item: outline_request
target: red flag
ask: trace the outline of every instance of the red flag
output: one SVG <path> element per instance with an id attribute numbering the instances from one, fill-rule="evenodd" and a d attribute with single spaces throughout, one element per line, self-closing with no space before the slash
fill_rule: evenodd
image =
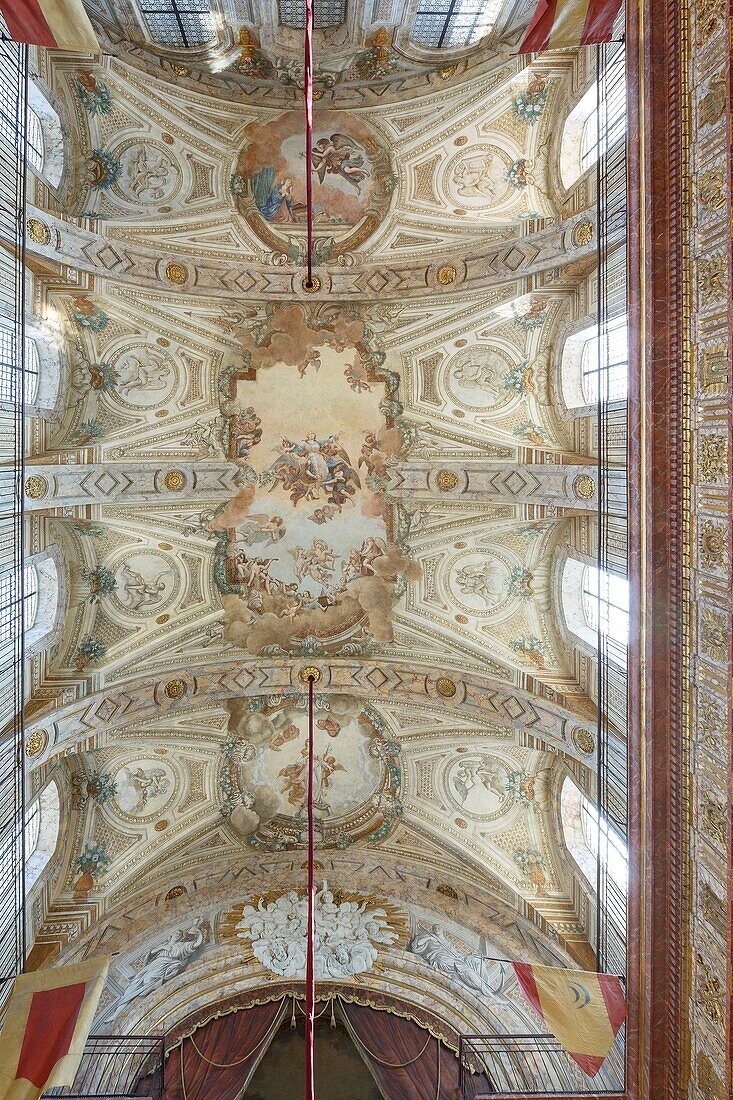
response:
<path id="1" fill-rule="evenodd" d="M 518 53 L 535 53 L 549 50 L 569 48 L 612 41 L 613 26 L 621 6 L 621 0 L 539 0 L 534 16 L 526 34 L 519 47 Z"/>
<path id="2" fill-rule="evenodd" d="M 47 1089 L 73 1083 L 106 978 L 109 959 L 93 959 L 79 965 L 32 972 L 16 978 L 8 1006 L 0 1041 L 0 1100 L 35 1100 Z"/>
<path id="3" fill-rule="evenodd" d="M 53 48 L 60 48 L 70 51 L 100 53 L 100 47 L 90 21 L 81 0 L 0 0 L 0 12 L 5 20 L 10 36 L 14 41 Z"/>
<path id="4" fill-rule="evenodd" d="M 513 963 L 514 970 L 524 996 L 572 1059 L 591 1077 L 598 1072 L 612 1047 L 617 1033 L 626 1017 L 626 1002 L 619 978 L 611 975 L 552 967 Z"/>

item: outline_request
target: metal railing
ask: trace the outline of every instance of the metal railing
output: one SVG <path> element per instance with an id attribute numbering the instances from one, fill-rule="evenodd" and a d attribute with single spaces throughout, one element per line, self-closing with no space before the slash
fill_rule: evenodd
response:
<path id="1" fill-rule="evenodd" d="M 628 836 L 627 681 L 627 647 L 599 628 L 597 668 L 598 741 L 597 752 L 597 807 L 599 823 L 597 878 L 597 962 L 599 971 L 626 975 L 627 933 L 627 898 L 622 886 L 612 875 L 611 830 L 625 844 Z M 624 42 L 597 48 L 598 100 L 605 124 L 598 135 L 597 192 L 599 237 L 598 260 L 598 315 L 599 355 L 620 315 L 627 313 L 626 249 L 618 246 L 619 234 L 625 241 L 627 218 L 626 66 Z M 626 577 L 628 556 L 627 496 L 616 491 L 610 472 L 612 461 L 618 462 L 619 452 L 625 455 L 627 438 L 627 409 L 611 399 L 608 387 L 599 386 L 597 413 L 599 488 L 597 543 L 598 569 Z"/>
<path id="2" fill-rule="evenodd" d="M 90 1035 L 72 1087 L 52 1088 L 42 1096 L 84 1100 L 137 1100 L 142 1097 L 151 1100 L 161 1100 L 164 1084 L 164 1040 L 162 1036 L 112 1036 Z"/>
<path id="3" fill-rule="evenodd" d="M 624 401 L 611 394 L 611 343 L 627 310 L 626 241 L 627 212 L 626 95 L 625 47 L 623 41 L 596 48 L 597 78 L 596 178 L 598 222 L 597 401 L 594 427 L 598 456 L 597 570 L 628 576 L 627 477 L 627 410 Z M 627 968 L 627 894 L 614 866 L 613 842 L 628 843 L 627 647 L 603 628 L 600 584 L 598 590 L 596 677 L 594 685 L 597 707 L 597 787 L 595 807 L 598 832 L 595 899 L 596 958 L 598 971 L 625 977 Z M 484 1095 L 531 1096 L 617 1096 L 625 1091 L 625 1028 L 621 1029 L 605 1063 L 595 1077 L 587 1076 L 552 1036 L 533 1034 L 462 1036 L 460 1051 L 463 1100 L 475 1100 Z M 477 1074 L 485 1074 L 492 1083 L 494 1093 L 476 1092 Z"/>
<path id="4" fill-rule="evenodd" d="M 593 1078 L 587 1076 L 552 1036 L 531 1034 L 521 1035 L 461 1036 L 459 1049 L 461 1094 L 464 1100 L 481 1100 L 485 1097 L 506 1095 L 517 1096 L 616 1096 L 619 1092 L 619 1079 L 623 1080 L 623 1038 L 620 1032 L 616 1043 L 604 1065 Z M 490 1081 L 491 1091 L 485 1089 L 486 1080 Z"/>
<path id="5" fill-rule="evenodd" d="M 23 615 L 24 599 L 22 487 L 24 456 L 25 264 L 25 214 L 28 47 L 2 40 L 0 23 L 0 235 L 4 243 L 0 253 L 0 319 L 12 343 L 14 379 L 10 401 L 0 402 L 0 575 L 11 583 L 3 584 L 0 599 L 0 976 L 15 975 L 24 967 L 26 952 L 25 908 L 25 786 L 23 732 Z M 10 988 L 9 982 L 0 986 L 0 1006 L 4 1003 Z"/>

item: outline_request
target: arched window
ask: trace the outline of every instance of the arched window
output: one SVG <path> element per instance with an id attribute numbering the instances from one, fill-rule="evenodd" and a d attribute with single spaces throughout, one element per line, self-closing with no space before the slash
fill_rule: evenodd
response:
<path id="1" fill-rule="evenodd" d="M 626 316 L 607 325 L 606 333 L 600 334 L 596 331 L 584 341 L 581 359 L 581 382 L 583 395 L 587 404 L 597 403 L 599 395 L 606 402 L 626 399 L 628 390 L 628 329 Z"/>
<path id="2" fill-rule="evenodd" d="M 629 588 L 628 579 L 617 574 L 586 565 L 583 572 L 582 585 L 583 613 L 588 627 L 597 634 L 599 630 L 604 637 L 610 653 L 620 662 L 625 662 L 629 631 Z"/>
<path id="3" fill-rule="evenodd" d="M 425 48 L 465 48 L 478 42 L 491 30 L 502 6 L 503 0 L 419 0 L 418 6 L 410 36 L 412 42 Z"/>
<path id="4" fill-rule="evenodd" d="M 628 847 L 615 829 L 598 809 L 579 789 L 569 775 L 565 780 L 561 792 L 561 818 L 566 846 L 591 887 L 596 889 L 598 864 L 623 894 L 627 894 L 628 878 Z"/>
<path id="5" fill-rule="evenodd" d="M 56 562 L 51 552 L 45 552 L 26 564 L 24 589 L 25 643 L 26 656 L 32 656 L 49 643 L 49 638 L 56 630 L 60 617 L 59 575 Z"/>
<path id="6" fill-rule="evenodd" d="M 587 651 L 597 652 L 599 630 L 610 658 L 617 665 L 623 667 L 626 663 L 629 626 L 629 594 L 628 579 L 618 574 L 600 569 L 569 556 L 563 567 L 561 586 L 562 609 L 567 626 L 584 644 Z"/>
<path id="7" fill-rule="evenodd" d="M 40 87 L 32 81 L 28 84 L 28 104 L 26 134 L 26 150 L 29 166 L 52 187 L 58 187 L 63 175 L 64 161 L 64 142 L 61 121 L 58 113 Z"/>
<path id="8" fill-rule="evenodd" d="M 15 637 L 20 624 L 21 613 L 26 630 L 31 629 L 38 616 L 38 576 L 34 565 L 26 565 L 24 572 L 24 582 L 21 587 L 18 569 L 12 568 L 5 569 L 0 574 L 0 636 L 6 644 Z M 22 599 L 22 611 L 20 607 Z"/>
<path id="9" fill-rule="evenodd" d="M 188 48 L 204 46 L 214 41 L 216 35 L 211 10 L 210 0 L 142 0 L 141 9 L 151 40 L 163 46 Z"/>
<path id="10" fill-rule="evenodd" d="M 23 601 L 24 599 L 24 627 L 27 632 L 32 630 L 38 616 L 39 598 L 39 582 L 38 571 L 34 565 L 28 564 L 25 568 Z"/>
<path id="11" fill-rule="evenodd" d="M 32 405 L 38 393 L 40 361 L 38 348 L 34 338 L 25 336 L 25 353 L 21 376 L 21 366 L 17 352 L 18 344 L 15 331 L 3 324 L 0 318 L 0 400 L 14 405 L 21 400 L 21 380 L 24 385 L 23 396 L 25 405 Z"/>
<path id="12" fill-rule="evenodd" d="M 591 326 L 568 337 L 563 348 L 561 371 L 563 398 L 569 409 L 595 405 L 600 397 L 606 403 L 625 400 L 628 392 L 628 328 L 626 315 L 609 322 L 604 332 L 599 334 L 598 326 Z"/>
<path id="13" fill-rule="evenodd" d="M 603 80 L 605 94 L 599 103 L 598 89 L 593 83 L 567 117 L 563 132 L 560 159 L 560 171 L 563 184 L 568 189 L 596 163 L 602 153 L 624 138 L 626 131 L 626 82 L 623 71 L 624 56 L 622 51 L 609 65 Z"/>
<path id="14" fill-rule="evenodd" d="M 55 781 L 51 780 L 41 793 L 34 801 L 26 814 L 25 837 L 25 851 L 26 855 L 25 874 L 26 891 L 30 890 L 37 881 L 54 854 L 59 837 L 60 807 L 59 791 Z"/>

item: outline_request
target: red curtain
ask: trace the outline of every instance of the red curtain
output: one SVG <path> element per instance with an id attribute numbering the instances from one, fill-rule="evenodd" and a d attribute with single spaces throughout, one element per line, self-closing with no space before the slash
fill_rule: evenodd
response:
<path id="1" fill-rule="evenodd" d="M 186 1100 L 232 1100 L 240 1094 L 246 1078 L 268 1045 L 268 1031 L 273 1038 L 276 1018 L 282 1013 L 282 1002 L 275 1002 L 231 1013 L 213 1020 L 195 1031 L 192 1037 L 184 1039 L 182 1046 L 173 1049 L 166 1060 L 163 1100 L 184 1100 L 181 1078 L 181 1060 L 182 1056 Z M 229 1063 L 238 1063 L 224 1068 Z"/>
<path id="2" fill-rule="evenodd" d="M 440 1050 L 440 1088 L 438 1093 L 438 1041 L 427 1031 L 411 1020 L 356 1004 L 342 1004 L 342 1010 L 350 1029 L 356 1037 L 356 1044 L 368 1064 L 385 1095 L 391 1100 L 461 1100 L 459 1063 L 456 1055 L 441 1043 Z M 490 1096 L 492 1092 L 488 1081 L 478 1075 L 471 1079 L 470 1094 L 464 1100 L 470 1100 L 475 1096 Z"/>

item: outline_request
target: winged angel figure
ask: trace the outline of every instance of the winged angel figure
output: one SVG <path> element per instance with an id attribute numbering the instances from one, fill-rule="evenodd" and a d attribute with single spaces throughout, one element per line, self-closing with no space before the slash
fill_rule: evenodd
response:
<path id="1" fill-rule="evenodd" d="M 296 505 L 301 500 L 319 500 L 323 492 L 328 502 L 340 508 L 352 498 L 361 482 L 348 454 L 338 441 L 338 435 L 332 435 L 321 441 L 312 432 L 303 440 L 294 442 L 284 438 L 278 448 L 279 455 L 269 468 L 268 474 L 272 481 L 271 490 L 279 484 L 290 494 L 291 501 Z"/>
<path id="2" fill-rule="evenodd" d="M 349 136 L 339 133 L 335 133 L 326 138 L 319 138 L 312 149 L 313 169 L 322 185 L 327 174 L 339 175 L 347 182 L 356 189 L 357 193 L 361 193 L 361 183 L 369 177 L 369 171 L 364 167 L 365 159 L 360 150 L 359 144 Z"/>

